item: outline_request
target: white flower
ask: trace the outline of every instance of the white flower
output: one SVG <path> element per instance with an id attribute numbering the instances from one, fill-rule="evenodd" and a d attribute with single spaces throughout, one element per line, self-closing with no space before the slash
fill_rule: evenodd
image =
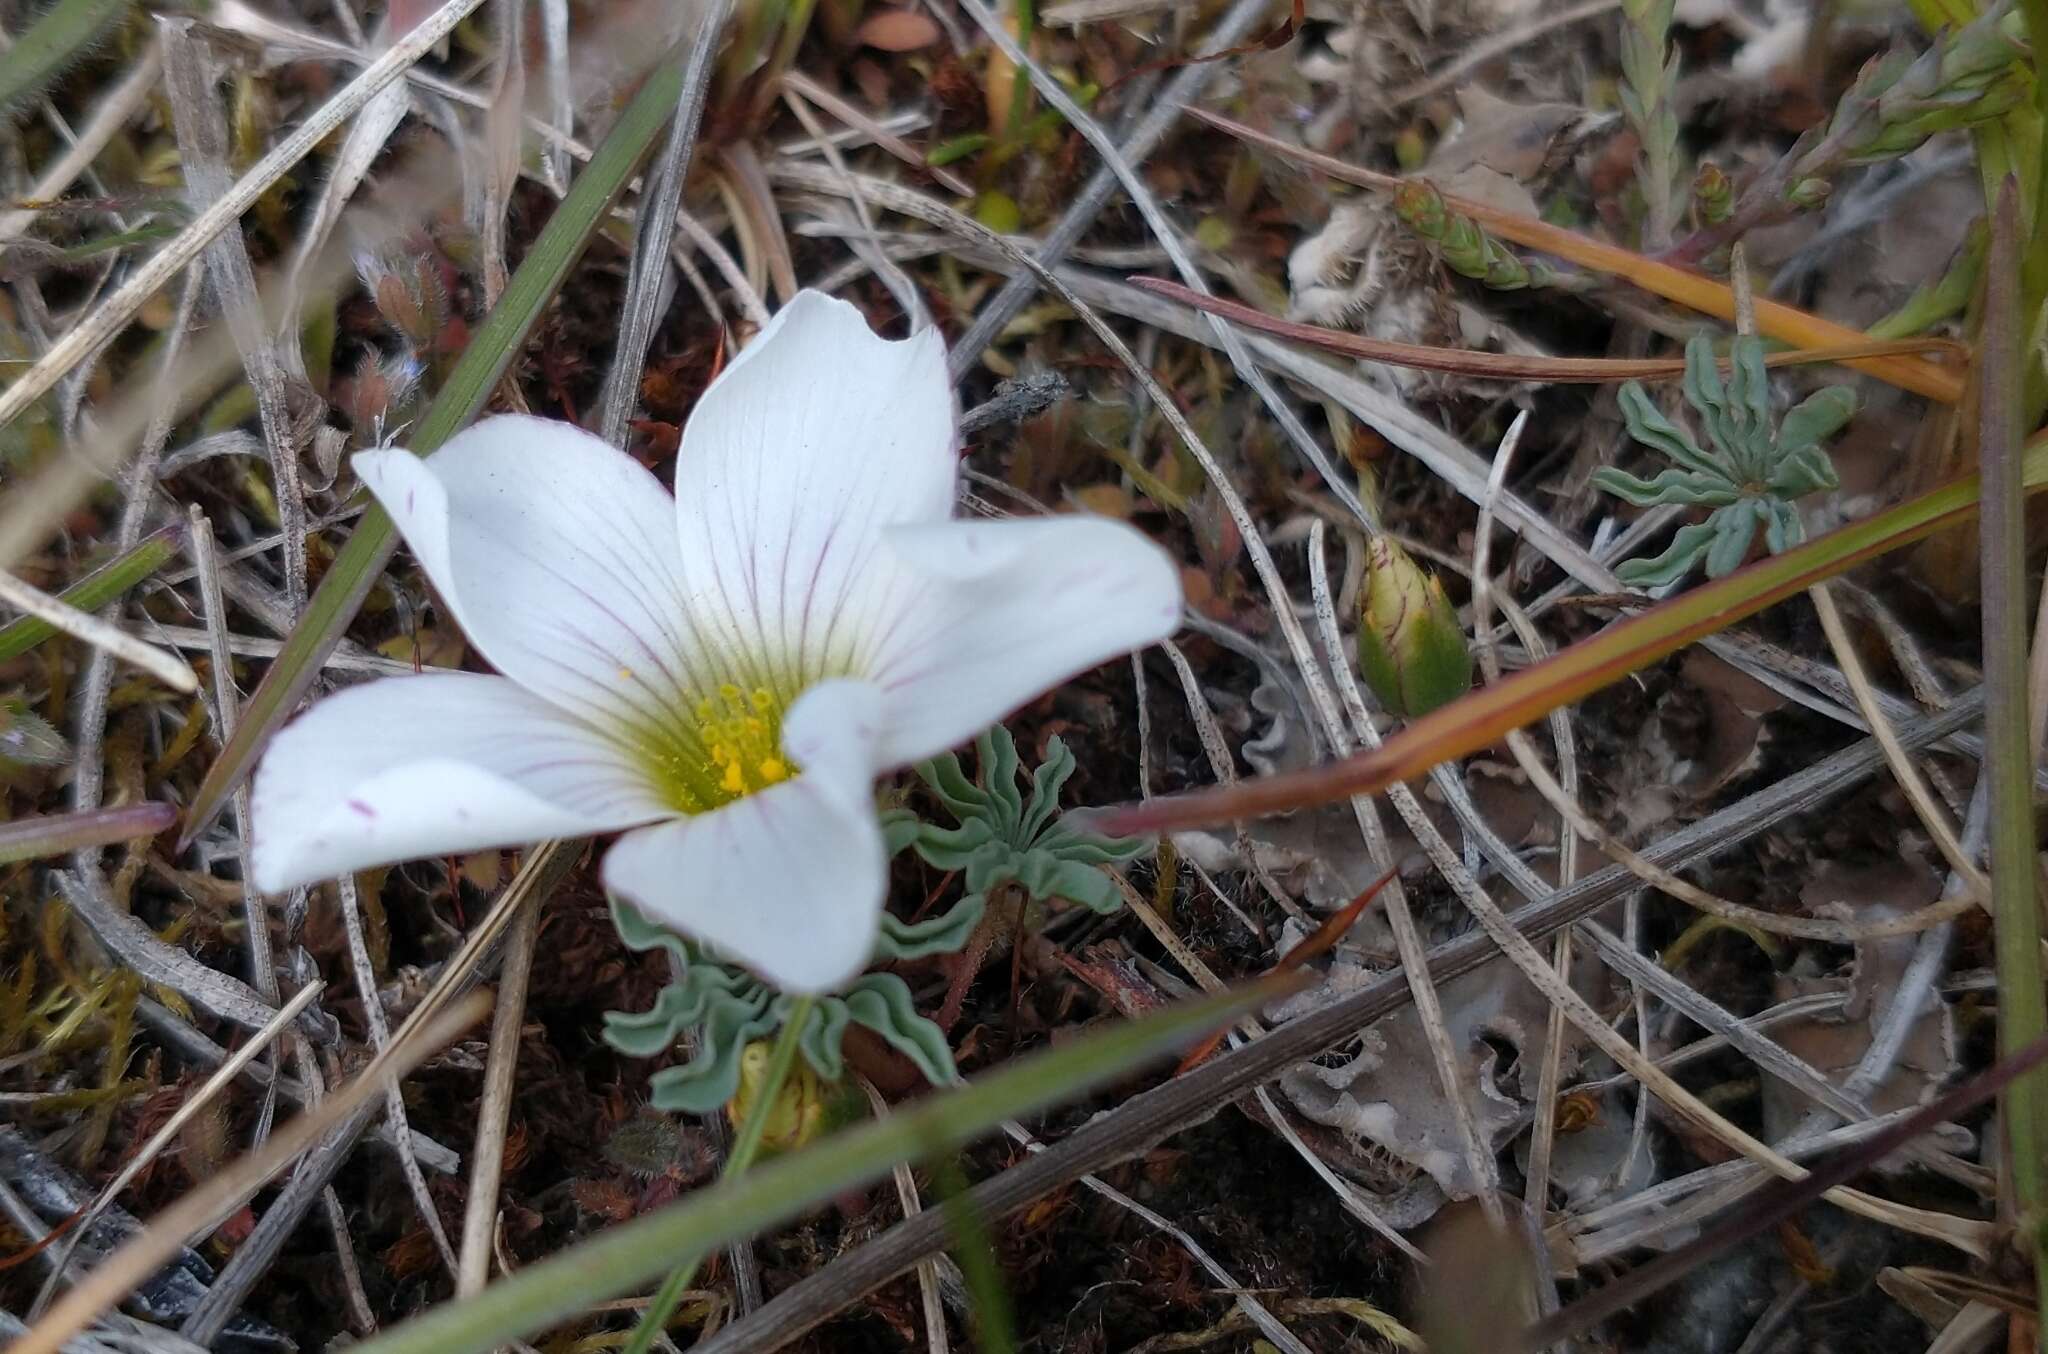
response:
<path id="1" fill-rule="evenodd" d="M 266 892 L 410 858 L 629 829 L 603 860 L 604 885 L 637 908 L 795 992 L 831 991 L 864 968 L 876 936 L 888 869 L 873 796 L 876 776 L 955 746 L 1063 680 L 1174 631 L 1181 609 L 1177 570 L 1165 553 L 1128 525 L 1080 515 L 1008 522 L 952 520 L 958 468 L 944 347 L 935 330 L 898 343 L 878 339 L 851 305 L 806 291 L 785 307 L 704 393 L 683 433 L 674 498 L 625 453 L 565 424 L 509 415 L 479 422 L 426 461 L 401 450 L 366 451 L 353 461 L 469 639 L 502 676 L 451 673 L 382 679 L 327 697 L 276 735 L 253 780 L 251 877 Z"/>

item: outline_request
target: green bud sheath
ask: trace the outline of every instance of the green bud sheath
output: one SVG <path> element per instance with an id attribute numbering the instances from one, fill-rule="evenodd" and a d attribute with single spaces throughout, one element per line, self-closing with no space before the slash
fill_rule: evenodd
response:
<path id="1" fill-rule="evenodd" d="M 1417 717 L 1465 694 L 1472 685 L 1472 660 L 1465 635 L 1439 581 L 1425 571 L 1392 540 L 1382 535 L 1368 543 L 1365 582 L 1360 601 L 1358 644 L 1361 674 L 1384 706 L 1403 717 Z"/>

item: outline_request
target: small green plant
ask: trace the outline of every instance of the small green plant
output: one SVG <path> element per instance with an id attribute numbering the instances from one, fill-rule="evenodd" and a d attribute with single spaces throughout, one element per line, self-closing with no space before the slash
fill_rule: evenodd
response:
<path id="1" fill-rule="evenodd" d="M 877 961 L 904 961 L 968 951 L 979 959 L 997 931 L 1005 934 L 1057 897 L 1106 913 L 1121 905 L 1116 888 L 1097 866 L 1133 859 L 1145 843 L 1094 837 L 1057 823 L 1059 792 L 1076 767 L 1072 753 L 1054 737 L 1045 762 L 1032 775 L 1029 797 L 1019 790 L 1016 744 L 1000 725 L 976 741 L 985 785 L 975 785 L 952 753 L 918 765 L 917 774 L 958 821 L 952 829 L 926 823 L 910 810 L 892 810 L 882 820 L 891 855 L 911 846 L 933 867 L 963 872 L 966 893 L 942 915 L 911 924 L 884 913 L 873 954 Z M 894 973 L 866 973 L 842 992 L 804 1004 L 612 898 L 612 918 L 625 944 L 636 951 L 667 950 L 678 975 L 643 1013 L 607 1013 L 605 1039 L 634 1058 L 659 1056 L 693 1034 L 696 1053 L 687 1064 L 657 1073 L 650 1079 L 651 1105 L 662 1110 L 710 1114 L 742 1091 L 748 1055 L 802 1010 L 799 1049 L 811 1072 L 828 1086 L 844 1076 L 842 1041 L 849 1023 L 866 1026 L 909 1059 L 933 1086 L 951 1084 L 958 1076 L 942 1026 L 918 1014 L 908 985 Z"/>
<path id="2" fill-rule="evenodd" d="M 1475 280 L 1496 291 L 1559 286 L 1563 282 L 1556 270 L 1539 260 L 1523 260 L 1471 218 L 1453 211 L 1438 189 L 1424 180 L 1408 183 L 1393 195 L 1394 212 L 1415 233 L 1436 246 L 1445 265 L 1461 275 Z"/>
<path id="3" fill-rule="evenodd" d="M 1132 860 L 1148 848 L 1143 841 L 1095 837 L 1057 821 L 1059 792 L 1075 770 L 1074 755 L 1057 736 L 1049 741 L 1046 759 L 1033 773 L 1028 798 L 1018 785 L 1019 760 L 1013 738 L 998 725 L 976 740 L 983 785 L 967 777 L 957 757 L 950 753 L 917 766 L 917 774 L 957 820 L 958 826 L 946 829 L 922 821 L 905 809 L 886 816 L 884 826 L 893 850 L 909 844 L 934 868 L 962 871 L 966 894 L 940 921 L 950 929 L 966 914 L 978 921 L 990 894 L 1011 883 L 1019 886 L 1032 903 L 1044 905 L 1060 897 L 1106 914 L 1121 906 L 1118 890 L 1098 866 Z"/>
<path id="4" fill-rule="evenodd" d="M 1618 98 L 1643 150 L 1637 176 L 1644 200 L 1643 247 L 1654 250 L 1665 247 L 1675 221 L 1674 186 L 1678 174 L 1679 126 L 1671 96 L 1678 82 L 1678 56 L 1670 47 L 1669 34 L 1675 6 L 1674 0 L 1622 0 L 1621 57 L 1623 76 Z"/>
<path id="5" fill-rule="evenodd" d="M 609 1044 L 632 1057 L 659 1057 L 693 1032 L 697 1050 L 689 1063 L 656 1073 L 650 1080 L 650 1102 L 656 1109 L 704 1114 L 728 1104 L 739 1090 L 748 1045 L 775 1035 L 801 1003 L 744 970 L 725 963 L 704 948 L 645 918 L 628 904 L 611 899 L 613 921 L 626 944 L 635 951 L 667 950 L 674 959 L 677 975 L 646 1012 L 607 1012 L 604 1036 Z M 842 1041 L 849 1023 L 866 1026 L 910 1059 L 934 1086 L 955 1080 L 954 1061 L 943 1032 L 917 1013 L 909 986 L 893 973 L 867 973 L 841 993 L 805 1002 L 799 1048 L 807 1064 L 824 1082 L 836 1082 L 845 1074 Z M 951 913 L 933 923 L 912 927 L 885 916 L 875 954 L 880 959 L 904 959 L 959 949 L 978 914 L 961 918 L 959 930 Z"/>
<path id="6" fill-rule="evenodd" d="M 1731 343 L 1731 377 L 1724 386 L 1709 339 L 1696 337 L 1688 343 L 1684 395 L 1697 412 L 1712 449 L 1705 450 L 1661 412 L 1640 384 L 1629 381 L 1619 392 L 1619 403 L 1631 436 L 1675 463 L 1648 481 L 1613 467 L 1595 471 L 1595 485 L 1637 506 L 1686 505 L 1713 508 L 1705 521 L 1680 527 L 1667 551 L 1652 559 L 1626 561 L 1616 571 L 1625 584 L 1647 588 L 1675 584 L 1703 560 L 1708 578 L 1720 578 L 1744 562 L 1760 523 L 1771 551 L 1780 552 L 1804 539 L 1796 501 L 1809 493 L 1838 488 L 1838 479 L 1823 443 L 1855 414 L 1855 396 L 1848 387 L 1829 387 L 1810 396 L 1773 427 L 1762 340 L 1744 335 Z"/>
<path id="7" fill-rule="evenodd" d="M 1938 133 L 1962 129 L 1998 117 L 2026 99 L 2030 84 L 2020 20 L 2009 5 L 1997 4 L 1967 25 L 1939 33 L 1928 50 L 1918 55 L 1894 50 L 1866 65 L 1849 91 L 1845 93 L 1819 141 L 1815 158 L 1839 164 L 1864 164 L 1905 155 Z M 1805 174 L 1827 172 L 1817 166 L 1801 165 Z"/>

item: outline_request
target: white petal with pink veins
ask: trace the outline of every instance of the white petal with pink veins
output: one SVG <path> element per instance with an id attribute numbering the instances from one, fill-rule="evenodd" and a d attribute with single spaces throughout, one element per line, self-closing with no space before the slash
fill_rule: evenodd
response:
<path id="1" fill-rule="evenodd" d="M 907 582 L 879 542 L 890 525 L 944 520 L 952 512 L 957 476 L 953 410 L 942 338 L 930 328 L 903 342 L 880 339 L 853 306 L 807 290 L 782 309 L 700 398 L 682 434 L 675 484 L 683 566 L 690 606 L 704 625 L 736 648 L 751 649 L 785 670 L 763 674 L 767 686 L 855 669 L 883 618 L 908 601 Z"/>
<path id="2" fill-rule="evenodd" d="M 486 418 L 452 439 L 430 460 L 399 450 L 368 451 L 353 458 L 354 468 L 391 516 L 465 635 L 497 670 L 539 696 L 592 722 L 616 722 L 626 711 L 643 720 L 674 718 L 682 690 L 714 688 L 723 671 L 690 633 L 674 533 L 672 500 L 652 475 L 623 452 L 567 424 L 520 416 Z"/>
<path id="3" fill-rule="evenodd" d="M 881 692 L 863 682 L 833 681 L 811 688 L 792 708 L 784 726 L 783 748 L 802 768 L 801 775 L 704 814 L 629 832 L 607 854 L 602 871 L 606 886 L 646 915 L 698 940 L 790 993 L 818 993 L 836 990 L 862 971 L 875 944 L 886 887 L 887 856 L 872 796 L 874 740 L 880 729 Z"/>
<path id="4" fill-rule="evenodd" d="M 548 837 L 586 835 L 648 822 L 669 813 L 616 743 L 504 678 L 469 673 L 387 678 L 344 690 L 314 705 L 273 737 L 251 786 L 252 879 L 266 893 L 393 861 L 521 844 Z"/>
<path id="5" fill-rule="evenodd" d="M 1064 516 L 1016 521 L 960 521 L 895 529 L 887 541 L 920 583 L 917 604 L 890 633 L 890 642 L 866 674 L 886 691 L 881 759 L 887 766 L 913 763 L 960 744 L 1042 693 L 1100 663 L 1170 636 L 1180 623 L 1182 599 L 1178 568 L 1160 547 L 1131 526 L 1098 517 Z"/>

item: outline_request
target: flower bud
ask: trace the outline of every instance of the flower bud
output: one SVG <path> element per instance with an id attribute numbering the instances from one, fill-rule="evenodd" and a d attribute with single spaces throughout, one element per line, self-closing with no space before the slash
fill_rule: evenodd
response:
<path id="1" fill-rule="evenodd" d="M 1396 190 L 1392 200 L 1395 211 L 1408 226 L 1418 234 L 1432 241 L 1441 240 L 1449 225 L 1449 213 L 1447 205 L 1439 192 L 1427 182 L 1411 182 Z"/>
<path id="2" fill-rule="evenodd" d="M 1358 645 L 1361 673 L 1380 701 L 1393 712 L 1408 717 L 1420 716 L 1468 692 L 1472 679 L 1472 662 L 1465 635 L 1439 581 L 1424 570 L 1397 544 L 1383 534 L 1367 543 L 1365 583 L 1360 602 Z"/>
<path id="3" fill-rule="evenodd" d="M 1832 192 L 1831 184 L 1827 180 L 1815 177 L 1810 177 L 1798 181 L 1786 192 L 1787 201 L 1794 207 L 1803 211 L 1817 210 L 1825 205 Z"/>
<path id="4" fill-rule="evenodd" d="M 1701 164 L 1695 178 L 1692 189 L 1695 206 L 1702 225 L 1717 225 L 1729 219 L 1733 212 L 1734 191 L 1732 182 L 1724 171 L 1710 160 Z"/>
<path id="5" fill-rule="evenodd" d="M 776 1154 L 801 1148 L 826 1132 L 857 1119 L 865 1101 L 859 1090 L 823 1079 L 800 1055 L 768 1109 L 761 1142 L 763 1153 Z M 746 1121 L 765 1086 L 773 1048 L 768 1041 L 753 1041 L 741 1052 L 738 1090 L 726 1107 L 729 1120 L 736 1130 Z"/>

